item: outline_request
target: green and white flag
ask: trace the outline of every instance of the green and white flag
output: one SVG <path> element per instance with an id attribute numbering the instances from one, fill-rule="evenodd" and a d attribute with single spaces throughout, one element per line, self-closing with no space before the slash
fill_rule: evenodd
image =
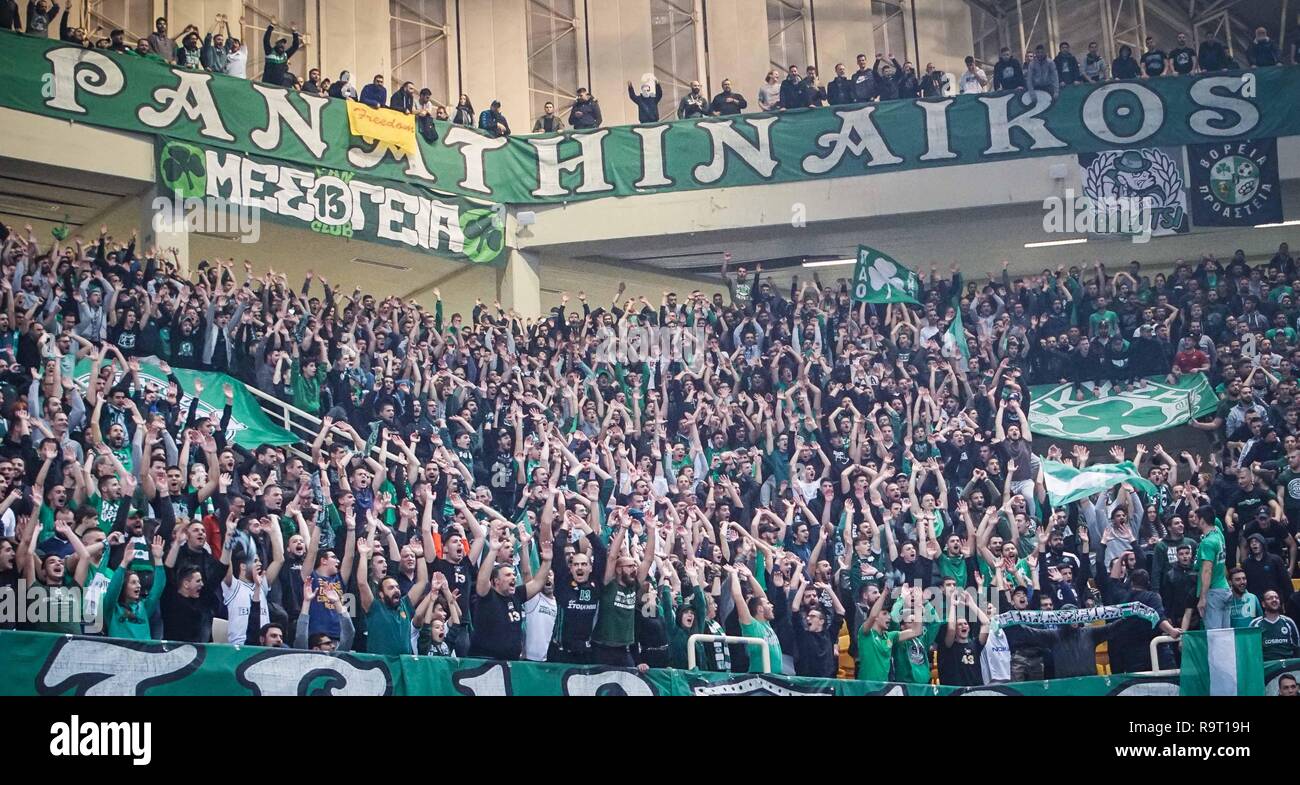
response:
<path id="1" fill-rule="evenodd" d="M 853 300 L 857 302 L 878 303 L 907 303 L 920 304 L 916 298 L 921 285 L 917 275 L 888 255 L 869 247 L 859 245 L 853 280 Z"/>
<path id="2" fill-rule="evenodd" d="M 955 315 L 953 320 L 945 334 L 945 345 L 950 341 L 953 345 L 955 350 L 954 356 L 959 356 L 963 362 L 962 369 L 966 368 L 965 363 L 969 361 L 970 355 L 968 341 L 964 328 L 959 304 L 955 309 Z"/>
<path id="3" fill-rule="evenodd" d="M 261 445 L 287 445 L 299 441 L 292 433 L 273 424 L 244 383 L 226 374 L 196 371 L 173 367 L 172 372 L 180 383 L 179 405 L 183 416 L 188 413 L 196 379 L 203 387 L 196 410 L 196 417 L 219 417 L 224 410 L 225 402 L 223 386 L 230 383 L 234 393 L 231 417 L 226 432 L 229 441 L 251 451 Z M 165 396 L 169 383 L 167 376 L 152 357 L 140 358 L 139 384 L 153 387 Z M 92 363 L 91 359 L 82 359 L 74 367 L 74 378 L 77 385 L 84 391 L 88 382 Z M 115 369 L 114 384 L 121 380 L 121 368 Z"/>
<path id="4" fill-rule="evenodd" d="M 1041 459 L 1046 488 L 1050 504 L 1054 507 L 1062 506 L 1125 482 L 1150 495 L 1158 493 L 1156 485 L 1140 476 L 1131 460 L 1115 464 L 1094 464 L 1082 470 L 1057 461 Z"/>
<path id="5" fill-rule="evenodd" d="M 1203 374 L 1183 376 L 1174 384 L 1168 384 L 1165 377 L 1148 377 L 1143 387 L 1117 393 L 1109 383 L 1085 383 L 1077 391 L 1072 383 L 1031 387 L 1030 428 L 1033 434 L 1079 442 L 1111 442 L 1140 436 L 1178 426 L 1214 411 L 1219 402 L 1209 382 Z"/>
<path id="6" fill-rule="evenodd" d="M 1262 633 L 1259 628 L 1223 629 L 1187 632 L 1182 635 L 1182 656 L 1180 680 L 1180 696 L 1224 696 L 1233 695 L 1262 696 L 1264 692 L 1264 667 L 1262 645 Z"/>

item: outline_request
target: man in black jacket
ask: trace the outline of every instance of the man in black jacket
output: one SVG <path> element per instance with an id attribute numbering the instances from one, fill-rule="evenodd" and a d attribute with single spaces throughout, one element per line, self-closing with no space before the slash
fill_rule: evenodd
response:
<path id="1" fill-rule="evenodd" d="M 826 87 L 827 103 L 833 106 L 853 103 L 853 83 L 846 75 L 846 69 L 843 63 L 837 63 L 834 68 L 836 76 Z"/>
<path id="2" fill-rule="evenodd" d="M 599 127 L 602 122 L 602 116 L 597 100 L 592 97 L 585 87 L 580 87 L 576 94 L 576 100 L 571 110 L 569 121 L 570 126 L 575 129 L 589 129 Z"/>
<path id="3" fill-rule="evenodd" d="M 1130 587 L 1124 597 L 1118 599 L 1123 603 L 1136 602 L 1151 608 L 1161 617 L 1158 625 L 1154 627 L 1145 620 L 1137 617 L 1124 618 L 1116 622 L 1110 638 L 1109 656 L 1112 672 L 1117 673 L 1133 673 L 1147 670 L 1151 667 L 1149 649 L 1151 640 L 1158 634 L 1178 637 L 1182 634 L 1180 627 L 1173 625 L 1165 616 L 1165 610 L 1160 596 L 1151 589 L 1150 575 L 1146 570 L 1136 569 L 1129 576 Z M 1161 668 L 1173 667 L 1172 653 L 1164 645 L 1158 649 Z"/>
<path id="4" fill-rule="evenodd" d="M 994 90 L 1012 90 L 1025 88 L 1025 81 L 1021 64 L 1011 53 L 1009 47 L 1003 47 L 999 53 L 999 58 L 993 69 L 993 78 Z"/>
<path id="5" fill-rule="evenodd" d="M 797 65 L 790 65 L 787 76 L 780 86 L 780 98 L 782 110 L 804 108 L 808 106 L 808 100 L 804 92 L 804 84 Z"/>
<path id="6" fill-rule="evenodd" d="M 683 96 L 678 105 L 677 114 L 678 119 L 686 119 L 705 116 L 709 113 L 707 97 L 703 94 L 700 82 L 696 80 L 691 82 L 691 91 Z"/>
<path id="7" fill-rule="evenodd" d="M 859 54 L 856 59 L 858 70 L 852 75 L 853 91 L 853 103 L 866 103 L 872 101 L 877 95 L 875 71 L 869 66 L 865 54 Z"/>
<path id="8" fill-rule="evenodd" d="M 659 103 L 663 95 L 662 85 L 655 79 L 652 91 L 649 83 L 642 85 L 639 92 L 631 81 L 627 82 L 628 96 L 638 109 L 638 123 L 651 123 L 659 121 Z"/>
<path id="9" fill-rule="evenodd" d="M 288 62 L 297 51 L 301 42 L 300 37 L 295 24 L 291 25 L 292 37 L 292 44 L 286 38 L 279 38 L 273 45 L 271 40 L 275 25 L 270 23 L 266 29 L 263 40 L 265 56 L 265 63 L 262 81 L 269 84 L 285 86 L 289 75 Z"/>
<path id="10" fill-rule="evenodd" d="M 710 105 L 710 113 L 714 116 L 726 116 L 740 114 L 747 106 L 746 98 L 732 90 L 732 82 L 728 79 L 724 79 L 722 83 L 722 91 L 714 97 Z"/>
<path id="11" fill-rule="evenodd" d="M 1060 42 L 1058 53 L 1054 59 L 1062 87 L 1085 81 L 1078 60 L 1072 53 L 1068 42 Z"/>

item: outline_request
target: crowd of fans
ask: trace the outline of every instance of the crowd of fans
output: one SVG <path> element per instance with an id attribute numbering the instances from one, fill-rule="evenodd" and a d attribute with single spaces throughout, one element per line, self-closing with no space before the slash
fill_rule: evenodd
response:
<path id="1" fill-rule="evenodd" d="M 1095 674 L 1095 645 L 1105 640 L 1113 672 L 1148 670 L 1151 637 L 1201 627 L 1260 625 L 1268 659 L 1300 657 L 1300 595 L 1292 593 L 1300 505 L 1298 264 L 1284 244 L 1266 264 L 1208 256 L 1150 276 L 1135 262 L 1115 270 L 1098 263 L 1028 275 L 923 272 L 918 306 L 853 304 L 846 281 L 795 280 L 786 291 L 758 268 L 722 269 L 727 291 L 595 302 L 580 291 L 535 321 L 482 301 L 467 315 L 391 297 L 341 289 L 310 272 L 302 282 L 217 259 L 182 275 L 174 258 L 125 238 L 37 240 L 30 228 L 0 227 L 0 591 L 21 591 L 44 607 L 19 628 L 123 637 L 423 655 L 686 668 L 692 633 L 763 639 L 773 672 L 832 677 L 847 652 L 859 679 L 930 683 L 932 649 L 942 685 Z M 1214 439 L 1211 450 L 1170 454 L 1159 432 L 1133 450 L 1044 443 L 1030 433 L 1031 383 L 1073 383 L 1088 396 L 1097 381 L 1137 385 L 1141 376 L 1206 372 L 1223 403 L 1195 425 Z M 223 372 L 322 417 L 314 443 L 246 450 L 228 438 L 233 386 L 224 412 L 201 416 L 171 367 Z M 1075 464 L 1131 458 L 1157 494 L 1123 484 L 1057 509 L 1044 493 L 1042 457 Z M 1065 618 L 1007 627 L 993 621 L 1001 612 L 1120 606 L 1133 601 L 1154 609 L 1159 624 L 1132 617 L 1088 627 Z M 763 646 L 696 642 L 694 667 L 715 671 L 761 670 Z M 140 373 L 149 357 L 171 380 L 156 386 Z M 1164 645 L 1162 663 L 1176 662 L 1178 646 Z"/>
<path id="2" fill-rule="evenodd" d="M 1210 36 L 1191 49 L 1185 34 L 1177 34 L 1177 46 L 1167 51 L 1152 37 L 1145 38 L 1145 51 L 1136 56 L 1129 45 L 1120 45 L 1117 58 L 1107 64 L 1096 41 L 1090 42 L 1081 63 L 1065 41 L 1054 56 L 1040 43 L 1020 60 L 1005 46 L 988 74 L 972 55 L 965 58 L 965 70 L 954 76 L 929 62 L 921 74 L 910 61 L 899 62 L 893 54 L 857 55 L 855 72 L 838 62 L 830 81 L 823 81 L 814 65 L 770 71 L 758 89 L 756 110 L 765 112 L 1003 90 L 1042 90 L 1053 96 L 1071 85 L 1118 79 L 1144 79 L 1242 68 L 1219 39 Z M 317 68 L 310 68 L 305 79 L 290 70 L 289 61 L 304 43 L 294 23 L 286 38 L 273 19 L 262 39 L 264 66 L 259 80 L 308 93 L 356 101 L 415 115 L 419 132 L 429 141 L 437 140 L 435 119 L 475 127 L 494 137 L 512 134 L 500 101 L 492 100 L 487 108 L 477 113 L 469 96 L 461 93 L 453 107 L 437 102 L 432 91 L 405 80 L 390 94 L 382 73 L 358 89 L 349 70 L 332 81 Z M 247 78 L 247 48 L 232 32 L 223 14 L 206 33 L 189 24 L 177 35 L 170 34 L 165 17 L 156 18 L 154 32 L 130 45 L 120 28 L 100 38 L 102 31 L 70 27 L 66 11 L 60 18 L 60 39 L 74 44 L 140 56 L 183 67 Z M 552 102 L 547 102 L 531 127 L 534 133 L 595 128 L 604 123 L 598 100 L 584 87 L 578 87 L 566 119 Z M 697 79 L 676 106 L 676 118 L 737 115 L 750 108 L 750 102 L 724 78 L 720 91 L 710 99 Z M 640 87 L 628 81 L 628 99 L 637 106 L 639 123 L 655 122 L 661 118 L 662 85 L 649 78 Z M 1246 54 L 1247 68 L 1273 67 L 1287 61 L 1264 27 L 1259 27 Z M 26 32 L 45 36 L 60 8 L 46 0 L 28 0 Z M 16 0 L 0 0 L 0 29 L 23 29 Z M 1299 39 L 1291 51 L 1290 62 L 1300 63 Z"/>

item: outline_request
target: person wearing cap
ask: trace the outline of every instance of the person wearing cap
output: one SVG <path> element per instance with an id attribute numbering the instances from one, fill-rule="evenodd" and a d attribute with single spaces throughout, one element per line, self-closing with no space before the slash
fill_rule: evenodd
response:
<path id="1" fill-rule="evenodd" d="M 272 35 L 276 27 L 274 22 L 267 26 L 263 37 L 264 59 L 264 68 L 261 82 L 279 86 L 287 86 L 289 75 L 289 61 L 299 49 L 301 42 L 300 36 L 295 25 L 291 25 L 292 37 L 292 43 L 282 37 L 272 43 Z"/>
<path id="2" fill-rule="evenodd" d="M 479 129 L 493 137 L 510 136 L 510 129 L 507 121 L 500 109 L 502 103 L 498 100 L 493 100 L 488 108 L 479 114 L 478 125 Z"/>

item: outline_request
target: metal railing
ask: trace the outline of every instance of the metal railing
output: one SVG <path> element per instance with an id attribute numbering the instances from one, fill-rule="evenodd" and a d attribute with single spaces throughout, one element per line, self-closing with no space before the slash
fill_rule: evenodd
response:
<path id="1" fill-rule="evenodd" d="M 687 668 L 691 670 L 696 669 L 695 646 L 697 642 L 707 643 L 720 641 L 729 644 L 733 643 L 754 645 L 760 648 L 763 673 L 767 674 L 771 673 L 770 651 L 765 640 L 760 638 L 739 636 L 702 634 L 693 634 L 687 640 Z"/>
<path id="2" fill-rule="evenodd" d="M 299 442 L 284 446 L 288 451 L 309 463 L 311 462 L 310 446 L 316 439 L 322 424 L 322 418 L 302 410 L 251 385 L 246 384 L 245 388 L 256 398 L 261 409 L 275 423 L 298 438 Z M 352 444 L 352 435 L 335 425 L 331 429 L 330 433 L 339 437 Z M 390 462 L 405 464 L 401 456 L 389 453 Z M 373 445 L 369 454 L 377 459 L 381 451 L 378 445 Z"/>
<path id="3" fill-rule="evenodd" d="M 1156 636 L 1150 641 L 1149 652 L 1152 669 L 1141 675 L 1161 676 L 1176 675 L 1180 673 L 1180 669 L 1160 669 L 1158 657 L 1158 646 L 1164 643 L 1176 643 L 1179 639 L 1166 635 Z"/>

